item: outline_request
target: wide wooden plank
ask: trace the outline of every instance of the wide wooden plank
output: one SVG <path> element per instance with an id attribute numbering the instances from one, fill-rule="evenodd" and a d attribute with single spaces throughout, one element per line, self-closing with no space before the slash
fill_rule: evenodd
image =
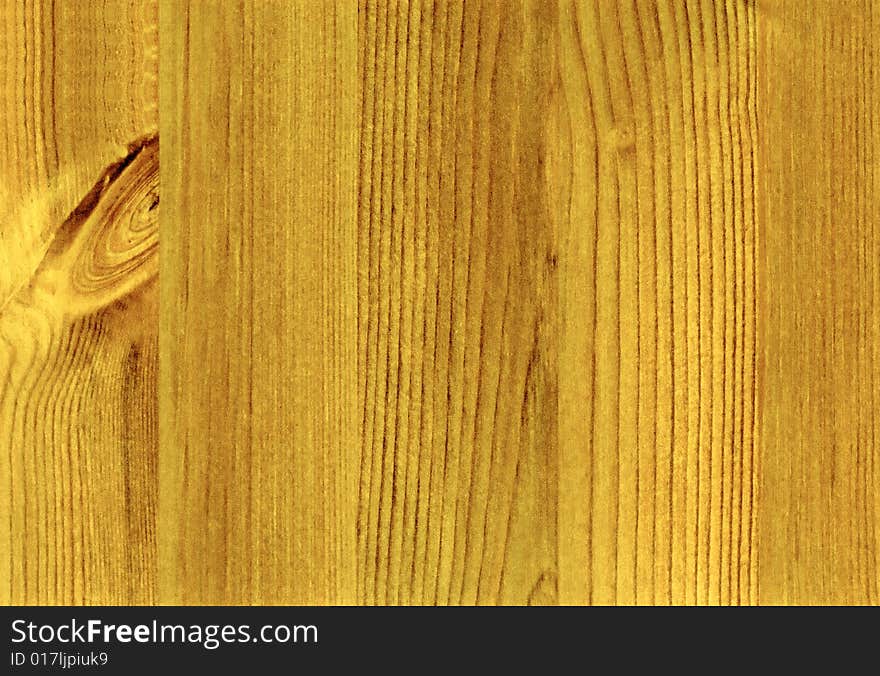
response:
<path id="1" fill-rule="evenodd" d="M 358 451 L 357 384 L 356 80 L 357 8 L 353 3 L 182 1 L 160 2 L 161 58 L 162 211 L 160 428 L 159 599 L 170 603 L 237 604 L 354 602 Z"/>
<path id="2" fill-rule="evenodd" d="M 150 0 L 98 2 L 25 0 L 5 3 L 0 11 L 0 284 L 0 532 L 0 604 L 149 603 L 156 599 L 157 309 L 156 301 L 158 172 L 156 4 Z"/>
<path id="3" fill-rule="evenodd" d="M 760 39 L 758 120 L 761 131 L 762 313 L 763 410 L 761 472 L 759 599 L 762 603 L 825 604 L 880 603 L 880 447 L 877 442 L 880 418 L 880 174 L 876 170 L 880 140 L 880 7 L 873 0 L 853 0 L 838 3 L 786 1 L 759 3 L 758 24 Z"/>

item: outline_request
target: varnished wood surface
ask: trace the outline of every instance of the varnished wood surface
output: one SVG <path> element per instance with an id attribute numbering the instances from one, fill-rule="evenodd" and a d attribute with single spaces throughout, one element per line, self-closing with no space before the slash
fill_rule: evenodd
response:
<path id="1" fill-rule="evenodd" d="M 17 0 L 2 6 L 0 196 L 0 601 L 16 603 L 349 604 L 740 604 L 880 603 L 880 451 L 875 440 L 880 411 L 880 247 L 875 148 L 880 144 L 880 6 L 871 0 L 527 0 L 293 1 L 145 0 L 107 3 Z"/>

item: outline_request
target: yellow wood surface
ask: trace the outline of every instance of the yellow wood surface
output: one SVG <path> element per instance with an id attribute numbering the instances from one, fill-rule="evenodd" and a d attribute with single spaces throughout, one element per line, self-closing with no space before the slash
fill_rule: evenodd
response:
<path id="1" fill-rule="evenodd" d="M 0 603 L 149 603 L 156 600 L 157 413 L 158 189 L 157 93 L 158 43 L 156 7 L 152 2 L 48 2 L 28 0 L 0 5 L 0 321 Z"/>
<path id="2" fill-rule="evenodd" d="M 162 54 L 160 85 L 162 160 L 161 353 L 159 483 L 159 600 L 170 603 L 311 603 L 355 600 L 355 521 L 358 507 L 357 328 L 356 121 L 357 7 L 351 3 L 254 2 L 235 7 L 226 1 L 162 2 L 160 16 Z"/>
<path id="3" fill-rule="evenodd" d="M 0 20 L 0 603 L 347 604 L 675 604 L 880 603 L 880 243 L 875 148 L 880 147 L 880 7 L 875 0 L 250 0 L 140 0 L 136 2 L 9 0 Z"/>
<path id="4" fill-rule="evenodd" d="M 759 57 L 760 144 L 759 217 L 764 252 L 761 273 L 762 351 L 761 504 L 758 512 L 760 600 L 770 603 L 880 604 L 880 165 L 880 4 L 871 0 L 832 3 L 787 1 L 763 4 Z"/>
<path id="5" fill-rule="evenodd" d="M 549 132 L 557 150 L 545 191 L 555 197 L 560 255 L 560 435 L 564 485 L 559 515 L 570 522 L 562 530 L 563 600 L 602 603 L 749 603 L 758 599 L 755 520 L 757 515 L 756 380 L 757 321 L 756 182 L 756 12 L 752 3 L 710 1 L 680 3 L 576 2 L 563 7 L 558 18 L 560 82 L 552 110 L 556 126 Z"/>

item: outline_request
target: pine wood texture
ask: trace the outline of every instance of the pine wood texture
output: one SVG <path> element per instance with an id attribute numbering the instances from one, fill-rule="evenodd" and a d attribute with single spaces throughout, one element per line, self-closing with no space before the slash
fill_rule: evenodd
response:
<path id="1" fill-rule="evenodd" d="M 880 604 L 880 309 L 880 174 L 876 152 L 880 143 L 880 4 L 870 1 L 806 4 L 788 1 L 761 4 L 760 91 L 761 113 L 761 214 L 763 242 L 763 346 L 762 504 L 759 512 L 761 600 L 769 603 Z"/>
<path id="2" fill-rule="evenodd" d="M 352 602 L 355 598 L 355 530 L 358 462 L 357 383 L 356 68 L 357 6 L 350 3 L 174 1 L 161 4 L 160 25 L 162 50 L 160 88 L 162 163 L 161 352 L 159 486 L 159 600 L 167 604 L 247 604 Z"/>
<path id="3" fill-rule="evenodd" d="M 556 94 L 556 170 L 545 189 L 555 195 L 560 255 L 560 449 L 565 490 L 560 511 L 570 521 L 562 530 L 561 552 L 574 566 L 561 590 L 567 601 L 603 603 L 748 603 L 757 600 L 755 525 L 757 504 L 756 399 L 756 256 L 755 180 L 756 154 L 756 16 L 751 3 L 710 1 L 680 3 L 581 2 L 566 5 L 560 15 L 560 86 Z"/>
<path id="4" fill-rule="evenodd" d="M 0 603 L 81 604 L 149 603 L 155 600 L 156 566 L 157 339 L 158 205 L 157 77 L 158 45 L 154 2 L 59 3 L 28 0 L 4 3 L 0 12 L 0 238 L 0 517 Z"/>
<path id="5" fill-rule="evenodd" d="M 414 3 L 364 3 L 359 29 L 361 91 L 358 244 L 359 281 L 358 308 L 361 475 L 358 509 L 359 599 L 369 603 L 555 603 L 557 579 L 556 324 L 556 246 L 542 167 L 546 162 L 545 103 L 554 85 L 554 12 L 545 2 L 505 7 L 497 3 Z"/>
<path id="6" fill-rule="evenodd" d="M 148 0 L 108 3 L 17 0 L 2 15 L 0 205 L 0 602 L 20 603 L 321 604 L 880 604 L 880 400 L 880 206 L 874 149 L 880 146 L 880 8 L 874 0 Z"/>

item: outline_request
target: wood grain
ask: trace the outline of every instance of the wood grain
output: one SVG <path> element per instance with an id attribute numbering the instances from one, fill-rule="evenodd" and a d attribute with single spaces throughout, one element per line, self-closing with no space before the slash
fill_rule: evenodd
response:
<path id="1" fill-rule="evenodd" d="M 756 253 L 755 184 L 756 120 L 755 7 L 745 2 L 566 3 L 560 19 L 560 87 L 556 96 L 558 127 L 555 172 L 547 191 L 555 196 L 560 248 L 560 449 L 564 481 L 559 513 L 565 515 L 560 554 L 573 566 L 561 589 L 566 601 L 602 603 L 748 603 L 757 600 L 755 543 L 756 493 Z"/>
<path id="2" fill-rule="evenodd" d="M 875 440 L 880 414 L 880 247 L 875 148 L 880 144 L 880 10 L 874 0 L 144 0 L 123 3 L 17 0 L 0 17 L 0 72 L 4 110 L 0 128 L 0 601 L 13 603 L 350 604 L 880 604 L 880 451 Z"/>
<path id="3" fill-rule="evenodd" d="M 239 604 L 353 602 L 358 451 L 357 396 L 356 69 L 357 7 L 351 3 L 193 1 L 161 3 L 161 133 L 163 141 L 161 298 L 159 598 L 163 603 Z"/>
<path id="4" fill-rule="evenodd" d="M 0 15 L 0 69 L 3 113 L 0 124 L 0 340 L 0 604 L 80 604 L 149 603 L 156 599 L 157 332 L 157 248 L 158 226 L 157 55 L 156 6 L 150 2 L 29 2 L 6 2 Z"/>
<path id="5" fill-rule="evenodd" d="M 369 603 L 515 603 L 556 601 L 556 249 L 542 173 L 546 153 L 543 113 L 553 83 L 555 12 L 545 3 L 378 3 L 364 3 L 360 14 L 361 102 L 358 246 L 359 280 L 358 307 L 361 476 L 358 508 L 359 600 Z"/>
<path id="6" fill-rule="evenodd" d="M 880 173 L 874 175 L 880 141 L 880 6 L 868 0 L 841 4 L 784 2 L 762 4 L 760 64 L 762 184 L 761 199 L 764 250 L 763 339 L 764 366 L 760 575 L 762 603 L 880 604 L 880 448 L 877 434 L 880 417 Z"/>

